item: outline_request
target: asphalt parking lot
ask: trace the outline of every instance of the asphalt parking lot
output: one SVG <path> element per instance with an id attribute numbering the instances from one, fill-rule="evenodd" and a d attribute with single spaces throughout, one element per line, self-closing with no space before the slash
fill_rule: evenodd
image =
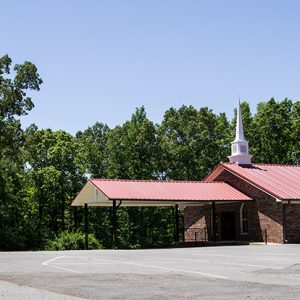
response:
<path id="1" fill-rule="evenodd" d="M 148 299 L 283 299 L 300 299 L 300 245 L 251 245 L 249 246 L 237 246 L 142 250 L 109 250 L 87 251 L 41 252 L 0 252 L 0 299 Z"/>

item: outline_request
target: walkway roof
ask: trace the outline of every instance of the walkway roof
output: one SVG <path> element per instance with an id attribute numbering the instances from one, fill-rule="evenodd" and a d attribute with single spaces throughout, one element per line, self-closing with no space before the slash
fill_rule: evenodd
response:
<path id="1" fill-rule="evenodd" d="M 86 184 L 74 200 L 71 206 L 80 206 L 86 204 L 93 206 L 112 206 L 112 200 L 122 201 L 122 206 L 174 206 L 175 204 L 184 205 L 200 205 L 212 201 L 224 202 L 237 201 L 250 201 L 252 199 L 236 189 L 223 182 L 214 182 L 210 183 L 198 181 L 162 181 L 140 180 L 96 179 L 91 179 Z"/>
<path id="2" fill-rule="evenodd" d="M 225 170 L 237 176 L 260 189 L 266 193 L 280 200 L 296 200 L 300 199 L 300 165 L 290 165 L 268 164 L 253 164 L 249 166 L 238 166 L 237 164 L 227 163 L 220 163 L 205 179 L 206 182 L 210 182 L 217 179 L 218 176 Z"/>

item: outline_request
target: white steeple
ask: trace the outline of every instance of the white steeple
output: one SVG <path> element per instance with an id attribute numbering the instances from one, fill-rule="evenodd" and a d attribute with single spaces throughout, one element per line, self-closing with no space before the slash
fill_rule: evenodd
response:
<path id="1" fill-rule="evenodd" d="M 236 134 L 235 138 L 233 142 L 231 142 L 231 156 L 228 157 L 230 162 L 231 163 L 235 163 L 239 165 L 251 165 L 251 161 L 252 155 L 249 155 L 248 148 L 248 142 L 244 137 L 243 127 L 242 120 L 242 116 L 240 106 L 240 101 L 239 99 L 237 110 L 236 132 Z"/>

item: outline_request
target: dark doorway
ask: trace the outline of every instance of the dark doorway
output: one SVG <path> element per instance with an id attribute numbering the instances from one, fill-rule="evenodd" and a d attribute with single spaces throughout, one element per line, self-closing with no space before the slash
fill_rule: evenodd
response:
<path id="1" fill-rule="evenodd" d="M 222 212 L 221 215 L 221 232 L 222 240 L 234 240 L 236 239 L 235 228 L 235 213 L 233 212 Z"/>

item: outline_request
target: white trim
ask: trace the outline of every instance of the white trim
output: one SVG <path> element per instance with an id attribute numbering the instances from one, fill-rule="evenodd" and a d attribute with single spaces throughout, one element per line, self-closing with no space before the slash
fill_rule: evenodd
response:
<path id="1" fill-rule="evenodd" d="M 300 204 L 300 200 L 284 200 L 283 199 L 282 204 L 295 204 L 299 205 Z"/>
<path id="2" fill-rule="evenodd" d="M 210 213 L 210 230 L 209 230 L 212 237 L 214 231 L 215 223 L 214 225 L 213 214 L 213 209 L 211 206 Z"/>
<path id="3" fill-rule="evenodd" d="M 71 206 L 83 206 L 84 204 L 97 203 L 99 207 L 100 206 L 111 206 L 112 202 L 90 181 L 88 181 L 81 190 L 72 203 Z"/>
<path id="4" fill-rule="evenodd" d="M 245 203 L 242 203 L 240 207 L 240 234 L 243 235 L 248 235 L 248 215 L 247 206 L 246 208 Z M 243 228 L 243 222 L 246 221 L 247 223 L 247 232 L 245 231 L 244 233 Z M 246 214 L 247 212 L 246 218 L 243 218 L 243 210 L 246 209 Z"/>

